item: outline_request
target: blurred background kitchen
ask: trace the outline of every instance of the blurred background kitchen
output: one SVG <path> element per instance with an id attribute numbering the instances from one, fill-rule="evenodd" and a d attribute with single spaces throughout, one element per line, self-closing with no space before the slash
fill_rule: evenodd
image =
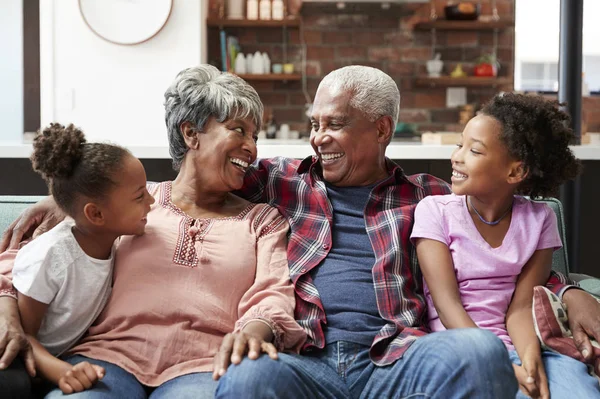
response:
<path id="1" fill-rule="evenodd" d="M 431 0 L 71 0 L 1 0 L 0 5 L 0 123 L 0 194 L 45 194 L 45 185 L 31 170 L 28 159 L 31 137 L 40 126 L 56 121 L 80 125 L 90 140 L 112 141 L 129 147 L 145 164 L 150 180 L 170 179 L 174 174 L 169 164 L 162 103 L 164 91 L 179 70 L 204 61 L 240 75 L 255 87 L 265 105 L 265 128 L 259 143 L 259 156 L 288 156 L 300 158 L 310 155 L 308 114 L 319 80 L 332 69 L 353 64 L 370 65 L 381 69 L 396 79 L 402 95 L 400 117 L 388 156 L 399 161 L 408 173 L 427 172 L 449 180 L 449 159 L 457 134 L 483 103 L 500 91 L 538 92 L 550 98 L 559 98 L 559 78 L 560 32 L 578 28 L 582 36 L 581 77 L 577 91 L 581 93 L 576 124 L 582 145 L 574 145 L 573 150 L 584 162 L 585 170 L 580 180 L 563 194 L 572 232 L 574 270 L 600 277 L 600 247 L 594 243 L 600 215 L 596 204 L 600 196 L 600 108 L 600 0 L 483 0 L 461 1 Z M 582 22 L 576 23 L 577 16 L 561 21 L 561 6 L 571 2 L 569 13 L 581 6 Z M 575 42 L 566 42 L 572 51 Z M 580 214 L 569 216 L 574 209 Z"/>

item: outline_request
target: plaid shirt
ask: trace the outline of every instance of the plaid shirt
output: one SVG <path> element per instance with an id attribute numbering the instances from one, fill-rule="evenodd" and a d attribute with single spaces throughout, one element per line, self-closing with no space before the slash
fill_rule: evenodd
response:
<path id="1" fill-rule="evenodd" d="M 373 283 L 380 315 L 388 322 L 375 337 L 370 353 L 374 363 L 381 366 L 390 364 L 399 359 L 411 343 L 428 332 L 426 320 L 426 307 L 422 287 L 422 277 L 418 264 L 415 250 L 409 239 L 413 224 L 414 210 L 418 202 L 426 196 L 447 194 L 452 191 L 446 182 L 427 174 L 405 175 L 401 167 L 387 158 L 388 177 L 372 189 L 364 213 L 366 230 L 375 255 L 375 263 L 373 267 Z M 284 158 L 262 159 L 247 173 L 244 187 L 240 194 L 255 202 L 267 202 L 278 209 L 288 220 L 291 227 L 291 234 L 288 245 L 288 258 L 291 279 L 295 286 L 296 296 L 296 319 L 309 336 L 303 350 L 325 347 L 325 341 L 323 327 L 326 317 L 320 298 L 309 272 L 320 264 L 328 254 L 332 241 L 333 211 L 322 176 L 320 165 L 316 158 L 308 157 L 302 161 Z M 560 289 L 559 280 L 554 278 L 555 289 Z"/>

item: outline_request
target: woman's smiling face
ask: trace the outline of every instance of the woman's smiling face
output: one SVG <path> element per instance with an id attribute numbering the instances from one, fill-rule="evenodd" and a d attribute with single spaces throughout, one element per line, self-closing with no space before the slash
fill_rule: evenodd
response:
<path id="1" fill-rule="evenodd" d="M 199 147 L 196 156 L 196 160 L 199 170 L 211 171 L 205 175 L 209 178 L 204 182 L 214 189 L 230 191 L 238 190 L 242 187 L 245 174 L 248 168 L 255 160 L 257 156 L 257 132 L 256 127 L 251 118 L 243 119 L 231 119 L 223 122 L 219 122 L 212 116 L 205 125 L 203 131 L 197 133 Z"/>

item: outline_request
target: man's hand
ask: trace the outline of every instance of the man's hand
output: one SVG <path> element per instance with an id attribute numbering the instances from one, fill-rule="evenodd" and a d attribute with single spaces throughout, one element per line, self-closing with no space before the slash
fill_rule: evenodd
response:
<path id="1" fill-rule="evenodd" d="M 585 359 L 588 361 L 592 358 L 593 354 L 592 346 L 589 337 L 593 337 L 596 341 L 600 342 L 600 304 L 594 297 L 582 290 L 576 289 L 568 289 L 563 295 L 563 302 L 567 305 L 568 319 L 570 329 L 572 333 L 575 344 Z M 597 370 L 600 365 L 600 358 L 595 365 Z"/>
<path id="2" fill-rule="evenodd" d="M 550 395 L 547 378 L 541 356 L 541 352 L 539 346 L 536 348 L 532 348 L 526 351 L 522 359 L 522 366 L 512 365 L 521 390 L 525 395 L 535 399 L 539 398 L 544 399 L 549 399 Z"/>
<path id="3" fill-rule="evenodd" d="M 14 221 L 10 224 L 8 228 L 3 234 L 0 243 L 0 252 L 4 252 L 7 249 L 17 249 L 20 242 L 26 237 L 36 238 L 39 235 L 49 230 L 55 226 L 65 218 L 64 212 L 57 206 L 52 197 L 48 197 L 29 207 Z"/>
<path id="4" fill-rule="evenodd" d="M 0 370 L 7 368 L 13 361 L 18 354 L 22 354 L 27 371 L 32 377 L 36 375 L 32 348 L 21 326 L 16 300 L 9 297 L 0 297 Z"/>
<path id="5" fill-rule="evenodd" d="M 92 387 L 96 382 L 104 377 L 105 371 L 103 367 L 86 362 L 82 362 L 77 364 L 63 374 L 58 381 L 58 386 L 64 394 L 69 394 L 83 391 Z"/>
<path id="6" fill-rule="evenodd" d="M 278 351 L 272 343 L 268 342 L 257 336 L 242 331 L 228 334 L 224 338 L 220 348 L 213 360 L 213 379 L 217 380 L 224 375 L 227 369 L 230 364 L 239 364 L 246 353 L 250 359 L 254 360 L 258 358 L 261 352 L 267 353 L 271 359 L 277 360 L 278 356 Z"/>

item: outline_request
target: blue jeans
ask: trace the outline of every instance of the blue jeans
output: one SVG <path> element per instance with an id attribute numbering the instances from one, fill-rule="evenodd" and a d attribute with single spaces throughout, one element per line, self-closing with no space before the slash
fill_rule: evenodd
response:
<path id="1" fill-rule="evenodd" d="M 587 366 L 583 363 L 570 357 L 550 351 L 542 351 L 542 357 L 549 385 L 550 395 L 552 399 L 575 398 L 584 398 L 589 399 L 596 398 L 600 398 L 600 385 L 598 379 L 588 373 Z M 522 365 L 517 352 L 513 350 L 508 352 L 512 362 L 518 365 Z M 516 398 L 528 398 L 520 390 Z"/>
<path id="2" fill-rule="evenodd" d="M 47 399 L 63 398 L 76 399 L 106 399 L 110 398 L 147 399 L 176 398 L 181 399 L 204 399 L 213 398 L 218 383 L 212 379 L 212 372 L 187 374 L 170 380 L 155 388 L 143 386 L 132 374 L 114 364 L 77 355 L 63 359 L 73 365 L 85 361 L 104 367 L 106 372 L 104 378 L 96 383 L 91 389 L 77 393 L 65 395 L 56 387 L 44 397 Z"/>
<path id="3" fill-rule="evenodd" d="M 306 355 L 298 355 L 281 353 L 278 360 L 272 360 L 265 355 L 253 361 L 246 358 L 238 365 L 230 366 L 226 374 L 220 379 L 215 398 L 412 398 L 507 398 L 516 396 L 518 385 L 504 344 L 491 332 L 480 329 L 459 329 L 430 334 L 415 341 L 401 358 L 392 365 L 381 367 L 375 366 L 370 360 L 368 347 L 343 341 L 330 344 L 320 351 Z"/>

